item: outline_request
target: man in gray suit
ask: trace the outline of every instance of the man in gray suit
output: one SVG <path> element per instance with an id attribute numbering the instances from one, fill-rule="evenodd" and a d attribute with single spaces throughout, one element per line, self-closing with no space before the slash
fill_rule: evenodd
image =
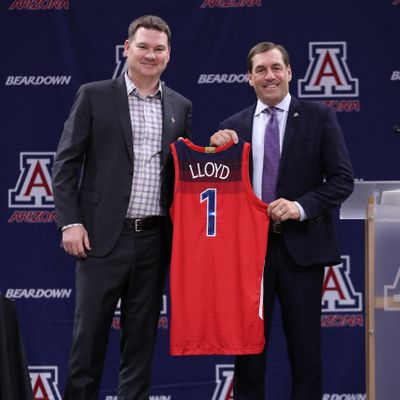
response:
<path id="1" fill-rule="evenodd" d="M 121 358 L 119 376 L 118 398 L 126 400 L 148 399 L 151 375 L 151 362 L 160 308 L 166 265 L 170 249 L 170 223 L 167 217 L 173 190 L 173 165 L 169 145 L 179 137 L 190 136 L 192 107 L 190 101 L 161 83 L 160 78 L 170 59 L 170 30 L 165 21 L 155 16 L 142 16 L 131 23 L 124 46 L 129 68 L 124 75 L 116 79 L 90 83 L 80 86 L 60 140 L 53 168 L 53 190 L 58 226 L 62 233 L 62 243 L 66 252 L 78 258 L 76 273 L 76 304 L 72 347 L 64 399 L 83 400 L 97 399 L 110 327 L 117 301 L 121 298 Z"/>

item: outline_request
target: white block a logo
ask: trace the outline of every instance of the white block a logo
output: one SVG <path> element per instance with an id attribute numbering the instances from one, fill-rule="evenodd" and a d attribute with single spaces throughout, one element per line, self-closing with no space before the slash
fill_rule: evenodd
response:
<path id="1" fill-rule="evenodd" d="M 309 65 L 304 79 L 299 79 L 298 84 L 298 96 L 304 98 L 308 97 L 312 98 L 353 97 L 357 97 L 359 93 L 359 84 L 358 79 L 352 78 L 347 63 L 347 53 L 346 42 L 309 42 Z"/>
<path id="2" fill-rule="evenodd" d="M 116 66 L 114 70 L 112 78 L 116 78 L 124 73 L 127 69 L 127 59 L 124 54 L 124 46 L 122 45 L 116 45 L 115 50 L 115 58 Z"/>
<path id="3" fill-rule="evenodd" d="M 213 395 L 212 400 L 234 400 L 233 393 L 233 384 L 234 364 L 221 364 L 216 366 L 216 381 L 217 385 Z"/>
<path id="4" fill-rule="evenodd" d="M 384 285 L 384 310 L 387 311 L 400 311 L 400 267 L 398 270 L 395 278 L 393 284 L 389 285 Z"/>
<path id="5" fill-rule="evenodd" d="M 35 400 L 62 400 L 60 393 L 58 389 L 58 367 L 54 366 L 29 366 L 29 373 L 33 392 L 33 396 Z"/>
<path id="6" fill-rule="evenodd" d="M 322 308 L 323 312 L 362 312 L 362 294 L 355 291 L 351 278 L 350 257 L 346 255 L 341 257 L 342 259 L 342 264 L 325 268 L 325 273 L 322 291 Z"/>
<path id="7" fill-rule="evenodd" d="M 51 171 L 54 161 L 55 152 L 50 153 L 34 152 L 30 153 L 26 152 L 20 152 L 20 174 L 15 188 L 9 190 L 9 199 L 8 206 L 11 208 L 52 208 L 54 205 L 54 201 L 51 186 Z"/>

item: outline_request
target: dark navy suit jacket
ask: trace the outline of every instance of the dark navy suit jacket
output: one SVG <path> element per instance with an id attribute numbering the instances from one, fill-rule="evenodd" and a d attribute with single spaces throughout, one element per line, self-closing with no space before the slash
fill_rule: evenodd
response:
<path id="1" fill-rule="evenodd" d="M 283 235 L 288 248 L 296 263 L 302 265 L 334 265 L 340 263 L 340 254 L 335 234 L 332 212 L 352 193 L 354 186 L 351 164 L 343 135 L 334 110 L 316 102 L 302 101 L 292 96 L 287 121 L 279 168 L 277 184 L 277 198 L 281 197 L 293 201 L 298 201 L 303 207 L 307 217 L 304 222 L 289 220 L 283 223 Z M 251 143 L 253 119 L 256 105 L 252 105 L 227 119 L 221 123 L 220 128 L 234 129 L 242 139 Z"/>

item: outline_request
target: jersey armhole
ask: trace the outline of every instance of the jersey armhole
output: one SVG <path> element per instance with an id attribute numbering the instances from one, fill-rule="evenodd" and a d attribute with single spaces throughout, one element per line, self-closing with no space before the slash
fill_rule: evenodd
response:
<path id="1" fill-rule="evenodd" d="M 244 142 L 243 146 L 242 163 L 242 178 L 245 190 L 249 198 L 257 207 L 266 212 L 268 207 L 268 204 L 259 199 L 255 194 L 252 187 L 250 182 L 249 167 L 250 147 L 251 149 L 250 143 Z"/>
<path id="2" fill-rule="evenodd" d="M 180 177 L 179 173 L 179 162 L 177 154 L 176 146 L 176 142 L 170 144 L 170 146 L 173 158 L 174 166 L 174 184 L 173 197 L 172 202 L 170 208 L 170 217 L 173 222 L 173 218 L 175 199 L 176 198 L 175 194 L 177 190 L 177 185 L 178 187 Z"/>

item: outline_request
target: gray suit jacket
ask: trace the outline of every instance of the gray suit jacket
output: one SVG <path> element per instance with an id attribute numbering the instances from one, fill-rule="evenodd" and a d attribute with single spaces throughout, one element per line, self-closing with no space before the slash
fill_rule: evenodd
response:
<path id="1" fill-rule="evenodd" d="M 88 231 L 92 249 L 89 254 L 101 257 L 110 252 L 119 237 L 128 206 L 131 191 L 133 171 L 133 141 L 128 101 L 124 76 L 115 79 L 84 84 L 79 88 L 60 140 L 53 168 L 52 183 L 58 227 L 74 223 L 82 223 Z M 162 201 L 165 207 L 169 209 L 173 188 L 173 163 L 169 145 L 180 136 L 186 137 L 190 136 L 191 126 L 192 104 L 188 99 L 164 85 L 162 98 L 163 114 L 162 153 L 163 176 Z"/>

